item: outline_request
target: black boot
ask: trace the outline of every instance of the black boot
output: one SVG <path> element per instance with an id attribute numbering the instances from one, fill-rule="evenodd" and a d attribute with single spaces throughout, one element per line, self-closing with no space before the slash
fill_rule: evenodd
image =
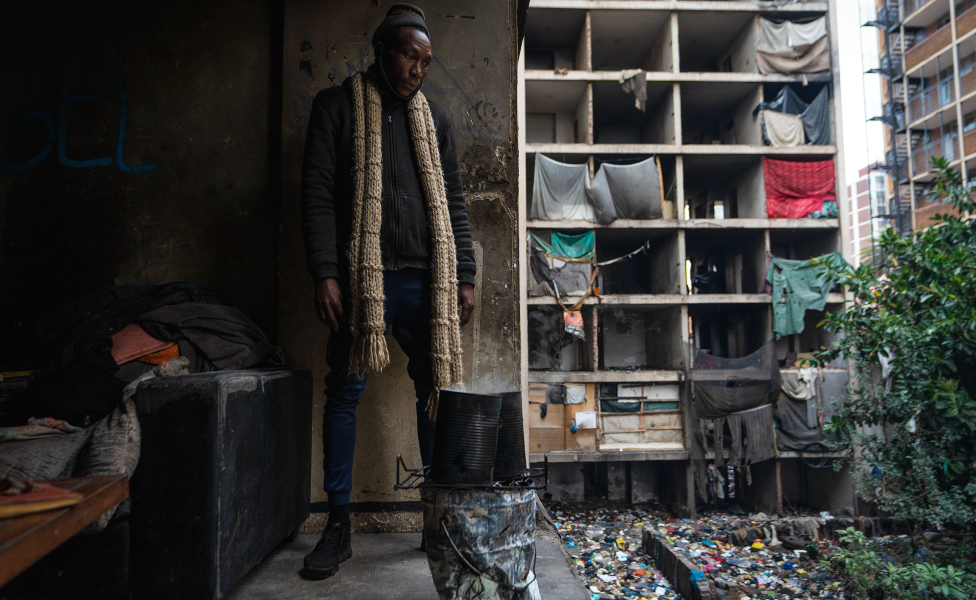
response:
<path id="1" fill-rule="evenodd" d="M 339 567 L 340 563 L 352 557 L 351 544 L 350 522 L 338 521 L 327 524 L 313 550 L 305 557 L 304 562 L 303 576 L 310 579 L 325 579 L 335 574 Z"/>

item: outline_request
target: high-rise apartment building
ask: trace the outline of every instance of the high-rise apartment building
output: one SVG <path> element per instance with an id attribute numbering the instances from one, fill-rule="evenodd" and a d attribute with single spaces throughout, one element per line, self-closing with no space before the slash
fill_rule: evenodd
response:
<path id="1" fill-rule="evenodd" d="M 976 0 L 864 0 L 874 12 L 874 17 L 865 24 L 879 29 L 879 67 L 871 71 L 882 75 L 883 114 L 868 116 L 886 124 L 886 160 L 880 168 L 890 176 L 887 212 L 876 216 L 886 218 L 903 233 L 927 226 L 932 216 L 951 209 L 932 201 L 929 195 L 932 180 L 931 161 L 933 156 L 945 156 L 968 182 L 976 173 L 976 75 L 973 68 L 976 55 Z"/>
<path id="2" fill-rule="evenodd" d="M 817 397 L 802 399 L 800 421 L 781 413 L 791 402 L 776 402 L 777 442 L 764 439 L 774 426 L 769 390 L 756 392 L 779 376 L 796 381 L 798 360 L 832 340 L 818 325 L 823 310 L 801 310 L 790 326 L 784 316 L 792 294 L 766 282 L 778 259 L 806 259 L 844 251 L 850 223 L 836 204 L 844 200 L 837 29 L 831 2 L 671 0 L 530 0 L 523 52 L 519 108 L 524 174 L 520 213 L 523 235 L 523 381 L 529 392 L 528 428 L 531 463 L 548 459 L 552 474 L 550 492 L 559 497 L 655 498 L 693 514 L 696 477 L 703 495 L 737 493 L 749 503 L 773 511 L 781 499 L 838 510 L 852 501 L 848 475 L 810 467 L 810 456 L 829 465 L 832 458 L 816 440 L 831 400 L 843 396 L 846 370 L 831 367 L 818 374 Z M 841 310 L 844 295 L 823 289 L 825 310 Z M 713 390 L 733 404 L 725 413 L 708 409 Z M 725 426 L 733 439 L 715 460 Z M 742 409 L 745 396 L 760 407 Z"/>

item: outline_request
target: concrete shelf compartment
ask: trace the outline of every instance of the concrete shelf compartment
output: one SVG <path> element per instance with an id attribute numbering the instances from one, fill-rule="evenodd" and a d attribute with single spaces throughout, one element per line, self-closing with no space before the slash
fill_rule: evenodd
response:
<path id="1" fill-rule="evenodd" d="M 680 307 L 646 307 L 612 306 L 594 306 L 597 322 L 597 371 L 608 374 L 606 381 L 614 382 L 613 373 L 622 381 L 634 382 L 636 376 L 630 378 L 629 373 L 647 371 L 665 371 L 683 369 L 685 361 L 683 353 L 676 349 L 680 348 L 682 320 Z"/>
<path id="2" fill-rule="evenodd" d="M 782 258 L 804 260 L 841 250 L 840 243 L 836 230 L 828 229 L 805 228 L 803 229 L 777 229 L 769 231 L 769 250 L 775 256 Z M 812 221 L 815 219 L 802 219 Z"/>
<path id="3" fill-rule="evenodd" d="M 695 348 L 708 351 L 712 355 L 729 358 L 739 358 L 747 356 L 756 351 L 772 338 L 772 316 L 768 302 L 764 305 L 740 305 L 736 306 L 708 305 L 689 306 L 688 310 L 691 321 L 691 342 Z"/>
<path id="4" fill-rule="evenodd" d="M 762 134 L 758 117 L 753 116 L 753 111 L 758 104 L 763 101 L 762 86 L 754 83 L 684 83 L 680 84 L 682 144 L 733 144 L 753 146 L 763 146 Z"/>
<path id="5" fill-rule="evenodd" d="M 533 9 L 532 18 L 526 21 L 525 40 L 525 68 L 552 71 L 556 69 L 579 70 L 590 70 L 587 26 L 588 28 L 587 10 L 545 9 Z"/>
<path id="6" fill-rule="evenodd" d="M 747 220 L 767 220 L 761 157 L 745 155 L 733 156 L 700 155 L 683 157 L 683 170 L 685 208 L 683 217 L 687 220 L 711 220 L 727 222 L 734 227 L 737 222 Z"/>
<path id="7" fill-rule="evenodd" d="M 590 106 L 592 99 L 590 84 L 580 81 L 530 81 L 526 82 L 526 143 L 556 144 L 590 143 Z"/>
<path id="8" fill-rule="evenodd" d="M 767 241 L 765 231 L 741 229 L 729 229 L 715 230 L 696 229 L 685 232 L 686 256 L 685 272 L 689 293 L 704 298 L 711 295 L 757 295 L 761 293 L 766 264 Z"/>
<path id="9" fill-rule="evenodd" d="M 592 83 L 593 95 L 593 122 L 594 128 L 593 143 L 598 145 L 621 144 L 637 145 L 642 144 L 673 145 L 677 143 L 676 127 L 674 119 L 676 102 L 673 84 L 662 82 L 648 82 L 645 110 L 641 111 L 636 107 L 634 94 L 623 91 L 620 82 L 601 81 Z"/>
<path id="10" fill-rule="evenodd" d="M 777 358 L 781 360 L 790 352 L 796 353 L 798 359 L 809 358 L 814 352 L 828 347 L 839 338 L 818 325 L 827 317 L 825 311 L 819 311 L 809 310 L 804 317 L 804 328 L 802 333 L 784 336 L 775 341 Z M 842 306 L 830 300 L 838 300 L 839 294 L 831 294 L 828 298 L 827 309 L 831 311 L 842 310 Z M 836 369 L 845 369 L 846 365 L 843 359 L 836 359 L 827 365 Z"/>
<path id="11" fill-rule="evenodd" d="M 755 13 L 741 12 L 712 12 L 704 14 L 693 11 L 678 12 L 678 45 L 680 57 L 679 67 L 680 72 L 724 72 L 757 73 L 755 50 L 758 37 Z"/>
<path id="12" fill-rule="evenodd" d="M 592 42 L 591 41 L 593 71 L 618 71 L 628 69 L 639 69 L 658 72 L 674 72 L 673 39 L 677 25 L 672 12 L 665 10 L 591 10 L 590 14 Z"/>
<path id="13" fill-rule="evenodd" d="M 595 231 L 597 261 L 604 261 L 627 255 L 645 244 L 650 244 L 646 250 L 622 261 L 599 268 L 598 283 L 601 294 L 620 295 L 682 294 L 680 278 L 676 276 L 674 267 L 679 261 L 679 236 L 677 230 L 654 229 L 600 229 Z"/>

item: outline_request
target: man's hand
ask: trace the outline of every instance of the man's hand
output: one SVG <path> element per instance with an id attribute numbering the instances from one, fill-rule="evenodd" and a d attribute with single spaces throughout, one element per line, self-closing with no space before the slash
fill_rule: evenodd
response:
<path id="1" fill-rule="evenodd" d="M 343 318 L 342 295 L 336 278 L 325 278 L 315 283 L 315 307 L 318 318 L 334 332 L 338 332 L 339 328 L 339 324 Z"/>
<path id="2" fill-rule="evenodd" d="M 470 320 L 472 316 L 474 308 L 474 285 L 467 283 L 460 283 L 458 287 L 458 305 L 460 316 L 460 327 L 465 326 Z"/>

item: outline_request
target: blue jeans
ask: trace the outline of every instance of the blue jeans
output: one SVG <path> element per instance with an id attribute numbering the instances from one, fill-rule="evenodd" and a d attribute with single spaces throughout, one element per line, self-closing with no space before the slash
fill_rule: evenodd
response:
<path id="1" fill-rule="evenodd" d="M 385 312 L 385 323 L 408 358 L 407 371 L 414 383 L 417 399 L 416 410 L 418 438 L 422 462 L 426 466 L 430 464 L 434 440 L 434 423 L 427 418 L 426 411 L 427 402 L 433 387 L 430 353 L 430 272 L 423 269 L 402 269 L 384 272 Z M 326 401 L 323 425 L 323 433 L 325 488 L 331 506 L 349 505 L 352 485 L 352 473 L 356 436 L 356 410 L 366 384 L 366 376 L 349 372 L 349 356 L 352 345 L 352 337 L 347 325 L 343 324 L 338 332 L 332 333 L 328 341 L 327 362 L 330 370 L 326 378 Z M 348 291 L 343 289 L 344 299 L 348 297 Z"/>

